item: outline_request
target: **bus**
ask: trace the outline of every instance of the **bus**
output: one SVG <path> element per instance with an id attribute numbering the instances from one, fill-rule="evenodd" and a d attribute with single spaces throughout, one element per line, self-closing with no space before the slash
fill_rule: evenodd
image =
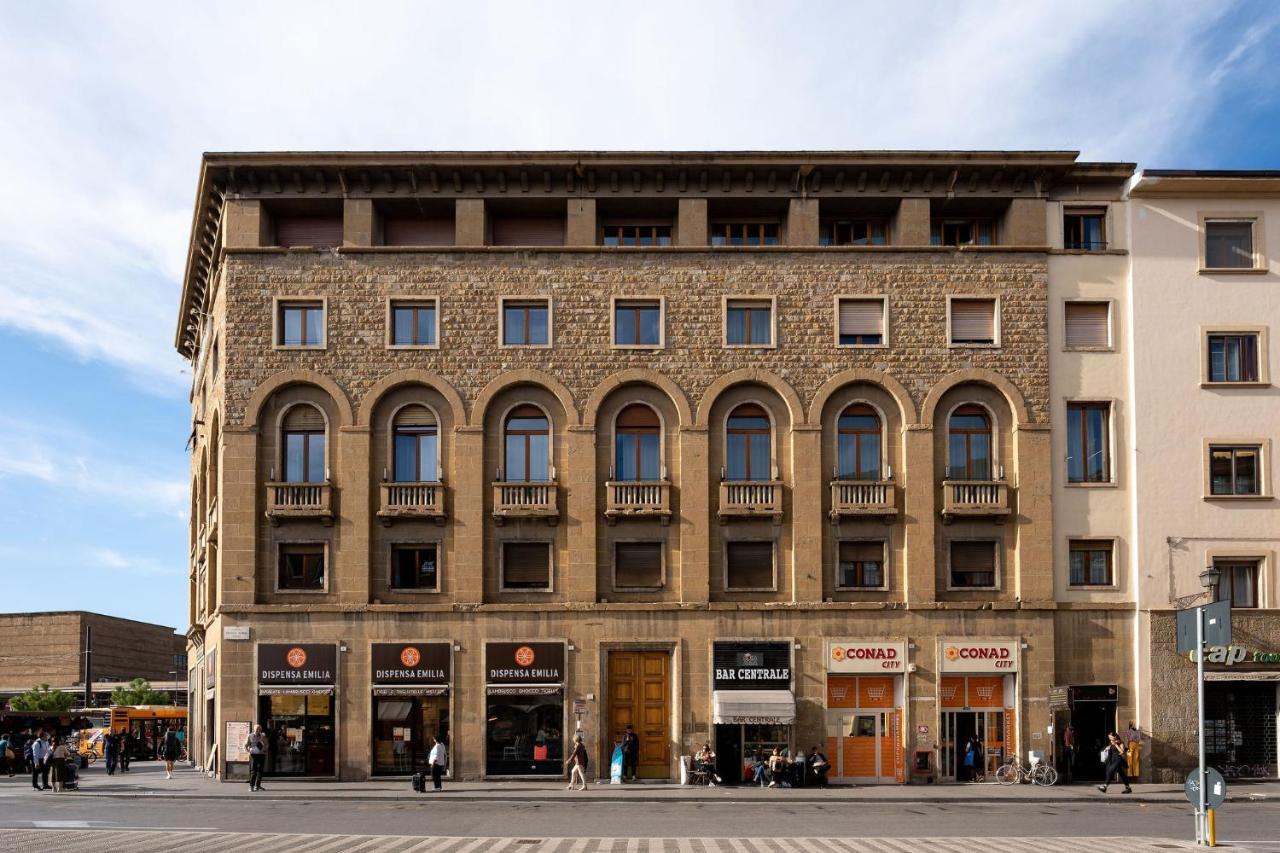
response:
<path id="1" fill-rule="evenodd" d="M 172 729 L 176 730 L 185 750 L 188 712 L 186 708 L 167 705 L 145 705 L 141 706 L 111 706 L 109 710 L 109 728 L 112 733 L 128 732 L 128 755 L 131 760 L 148 760 L 157 758 L 166 732 Z"/>

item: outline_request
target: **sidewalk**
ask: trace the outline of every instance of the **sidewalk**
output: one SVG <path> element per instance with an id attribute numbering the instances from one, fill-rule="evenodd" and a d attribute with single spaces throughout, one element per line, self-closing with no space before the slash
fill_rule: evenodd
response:
<path id="1" fill-rule="evenodd" d="M 185 800 L 401 801 L 411 797 L 436 797 L 453 800 L 512 802 L 596 801 L 601 802 L 689 802 L 702 803 L 756 801 L 775 803 L 901 802 L 930 804 L 1021 801 L 1040 803 L 1187 803 L 1181 785 L 1136 784 L 1132 795 L 1122 795 L 1117 784 L 1104 796 L 1091 785 L 1062 785 L 1046 788 L 1029 785 L 1002 786 L 992 783 L 936 785 L 834 786 L 827 789 L 771 789 L 748 786 L 706 788 L 665 783 L 617 785 L 590 783 L 586 791 L 566 791 L 563 783 L 495 781 L 446 783 L 443 794 L 414 795 L 407 780 L 356 782 L 336 782 L 266 779 L 263 792 L 249 792 L 246 782 L 215 782 L 196 770 L 180 769 L 171 780 L 166 780 L 160 763 L 136 763 L 128 774 L 108 775 L 100 764 L 82 772 L 80 791 L 67 793 L 65 797 L 146 797 Z M 1280 782 L 1240 782 L 1228 784 L 1228 802 L 1280 802 Z M 29 777 L 16 776 L 11 779 L 0 777 L 0 795 L 54 796 L 49 792 L 38 794 L 30 788 Z"/>

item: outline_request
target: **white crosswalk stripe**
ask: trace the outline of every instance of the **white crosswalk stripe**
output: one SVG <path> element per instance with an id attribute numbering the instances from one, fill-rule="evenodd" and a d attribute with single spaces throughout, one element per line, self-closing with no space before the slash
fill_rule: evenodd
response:
<path id="1" fill-rule="evenodd" d="M 126 831 L 106 829 L 36 829 L 5 831 L 3 849 L 17 853 L 45 853 L 49 850 L 67 851 L 128 850 L 132 853 L 169 853 L 176 850 L 227 851 L 250 853 L 429 853 L 965 853 L 976 850 L 996 849 L 1006 853 L 1040 853 L 1044 851 L 1071 851 L 1075 853 L 1158 853 L 1171 850 L 1196 850 L 1195 844 L 1179 840 L 1115 837 L 1089 838 L 834 838 L 741 839 L 675 838 L 537 838 L 431 837 L 170 831 Z"/>

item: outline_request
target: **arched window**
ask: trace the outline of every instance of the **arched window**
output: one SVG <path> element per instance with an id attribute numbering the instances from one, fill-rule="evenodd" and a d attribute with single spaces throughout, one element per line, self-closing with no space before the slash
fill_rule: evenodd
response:
<path id="1" fill-rule="evenodd" d="M 615 426 L 615 477 L 622 481 L 649 481 L 661 479 L 660 436 L 660 423 L 656 412 L 646 405 L 632 404 L 623 409 L 618 415 Z"/>
<path id="2" fill-rule="evenodd" d="M 508 414 L 504 427 L 505 465 L 505 479 L 510 482 L 546 482 L 550 480 L 550 426 L 546 414 L 536 406 L 525 404 L 517 407 Z"/>
<path id="3" fill-rule="evenodd" d="M 731 412 L 727 422 L 726 449 L 726 479 L 733 481 L 771 480 L 771 423 L 765 410 L 758 405 L 748 403 L 740 405 Z"/>
<path id="4" fill-rule="evenodd" d="M 948 426 L 948 476 L 953 479 L 972 480 L 992 480 L 993 463 L 992 456 L 992 427 L 990 415 L 979 405 L 967 404 L 959 407 L 952 413 Z"/>
<path id="5" fill-rule="evenodd" d="M 438 482 L 438 427 L 435 415 L 428 407 L 421 405 L 409 405 L 399 410 L 395 418 L 394 427 L 393 466 L 395 482 Z"/>
<path id="6" fill-rule="evenodd" d="M 298 405 L 291 408 L 284 419 L 282 441 L 283 452 L 282 465 L 282 483 L 320 483 L 326 481 L 326 426 L 324 418 L 319 409 L 311 405 Z"/>
<path id="7" fill-rule="evenodd" d="M 882 425 L 878 414 L 871 406 L 864 404 L 854 404 L 845 409 L 837 420 L 837 478 L 847 480 L 881 480 Z"/>

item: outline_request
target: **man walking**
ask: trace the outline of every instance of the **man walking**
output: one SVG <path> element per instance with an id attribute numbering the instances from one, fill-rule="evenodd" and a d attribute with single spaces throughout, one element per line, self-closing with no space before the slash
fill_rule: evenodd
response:
<path id="1" fill-rule="evenodd" d="M 631 725 L 626 725 L 621 741 L 623 762 L 622 775 L 623 781 L 636 781 L 638 764 L 639 748 L 639 740 Z"/>
<path id="2" fill-rule="evenodd" d="M 130 750 L 131 740 L 128 728 L 118 733 L 119 755 L 119 767 L 122 772 L 129 772 L 129 767 L 131 759 Z"/>
<path id="3" fill-rule="evenodd" d="M 261 780 L 264 771 L 267 754 L 267 739 L 261 725 L 257 725 L 247 738 L 244 747 L 250 756 L 250 771 L 249 786 L 251 791 L 262 791 Z"/>
<path id="4" fill-rule="evenodd" d="M 13 775 L 12 766 L 9 759 L 9 753 L 11 752 L 10 741 L 10 735 L 7 733 L 0 733 L 0 773 L 3 773 L 10 777 Z"/>
<path id="5" fill-rule="evenodd" d="M 31 745 L 32 757 L 32 787 L 37 790 L 50 790 L 49 777 L 50 768 L 49 761 L 51 750 L 46 734 L 42 730 Z"/>
<path id="6" fill-rule="evenodd" d="M 442 791 L 442 776 L 447 763 L 447 754 L 445 745 L 438 738 L 432 738 L 432 745 L 429 755 L 429 760 L 433 791 Z"/>
<path id="7" fill-rule="evenodd" d="M 117 737 L 114 733 L 107 731 L 103 737 L 103 754 L 107 772 L 109 776 L 114 776 L 119 759 L 119 741 Z"/>

